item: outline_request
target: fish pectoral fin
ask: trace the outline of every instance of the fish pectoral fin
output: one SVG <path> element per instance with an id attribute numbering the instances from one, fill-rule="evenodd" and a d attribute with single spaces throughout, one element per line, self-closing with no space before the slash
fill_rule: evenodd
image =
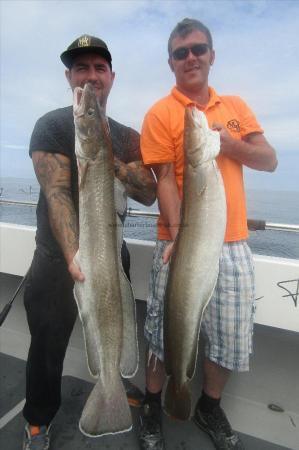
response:
<path id="1" fill-rule="evenodd" d="M 114 179 L 114 190 L 115 206 L 116 212 L 122 216 L 125 212 L 127 208 L 127 196 L 125 187 L 123 183 L 115 176 Z"/>
<path id="2" fill-rule="evenodd" d="M 89 167 L 89 161 L 80 159 L 80 161 L 77 157 L 78 175 L 78 182 L 79 190 L 83 189 L 86 179 L 87 172 Z"/>
<path id="3" fill-rule="evenodd" d="M 80 257 L 79 248 L 75 255 L 73 259 L 73 263 L 80 269 L 81 272 Z"/>
<path id="4" fill-rule="evenodd" d="M 207 181 L 205 173 L 204 172 L 200 174 L 203 176 L 199 177 L 196 177 L 196 185 L 195 183 L 196 189 L 196 195 L 198 196 L 202 196 L 204 193 L 207 187 Z"/>

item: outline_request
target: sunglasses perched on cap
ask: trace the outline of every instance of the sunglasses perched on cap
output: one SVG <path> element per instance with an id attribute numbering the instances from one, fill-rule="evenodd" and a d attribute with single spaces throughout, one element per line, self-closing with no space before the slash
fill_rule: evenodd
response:
<path id="1" fill-rule="evenodd" d="M 200 44 L 195 44 L 189 47 L 180 47 L 173 51 L 171 55 L 175 60 L 183 60 L 187 58 L 189 54 L 190 50 L 194 56 L 201 56 L 205 54 L 210 48 L 209 44 L 205 43 L 198 43 Z"/>

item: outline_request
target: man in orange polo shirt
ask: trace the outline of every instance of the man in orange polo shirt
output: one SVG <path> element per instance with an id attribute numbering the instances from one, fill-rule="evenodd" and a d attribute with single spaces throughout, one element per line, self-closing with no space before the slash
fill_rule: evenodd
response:
<path id="1" fill-rule="evenodd" d="M 219 131 L 221 146 L 217 162 L 223 177 L 227 206 L 227 225 L 225 239 L 219 265 L 219 275 L 216 288 L 204 315 L 202 326 L 206 344 L 203 368 L 204 375 L 202 395 L 197 403 L 193 420 L 198 426 L 209 434 L 217 449 L 244 449 L 243 444 L 238 436 L 232 429 L 220 405 L 221 395 L 231 371 L 245 371 L 249 369 L 249 356 L 252 350 L 252 339 L 254 300 L 254 280 L 252 256 L 246 242 L 248 234 L 243 176 L 243 164 L 255 170 L 274 171 L 277 165 L 275 152 L 264 137 L 263 132 L 254 115 L 242 99 L 235 96 L 220 96 L 208 84 L 209 71 L 215 59 L 211 34 L 207 27 L 197 20 L 185 19 L 173 29 L 168 42 L 169 65 L 176 78 L 176 85 L 168 96 L 157 102 L 146 115 L 142 128 L 141 147 L 144 163 L 154 168 L 157 179 L 157 194 L 160 212 L 158 223 L 158 236 L 151 275 L 145 327 L 145 333 L 149 347 L 149 363 L 146 369 L 146 395 L 141 414 L 140 445 L 142 449 L 165 449 L 161 420 L 161 393 L 165 378 L 163 359 L 163 303 L 168 272 L 168 262 L 178 230 L 182 192 L 183 166 L 183 132 L 185 106 L 192 104 L 205 113 L 211 128 Z"/>

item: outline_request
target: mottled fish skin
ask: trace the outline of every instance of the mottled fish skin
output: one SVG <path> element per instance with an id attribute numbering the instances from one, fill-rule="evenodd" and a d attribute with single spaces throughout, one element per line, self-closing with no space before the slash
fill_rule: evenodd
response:
<path id="1" fill-rule="evenodd" d="M 226 225 L 226 200 L 222 177 L 216 163 L 215 159 L 220 149 L 220 138 L 218 132 L 210 130 L 205 115 L 194 106 L 186 108 L 185 115 L 184 144 L 184 170 L 183 193 L 181 216 L 181 222 L 170 264 L 170 268 L 165 297 L 164 327 L 165 366 L 168 379 L 165 395 L 164 408 L 167 414 L 182 420 L 190 419 L 191 411 L 191 394 L 189 388 L 189 382 L 193 378 L 196 366 L 200 325 L 204 311 L 211 297 L 215 287 L 219 270 L 219 260 L 223 244 Z"/>
<path id="2" fill-rule="evenodd" d="M 74 94 L 75 147 L 78 166 L 79 182 L 79 251 L 75 258 L 85 276 L 85 282 L 75 282 L 74 292 L 84 333 L 88 366 L 91 374 L 98 379 L 90 394 L 82 413 L 79 425 L 80 430 L 86 435 L 92 437 L 127 431 L 133 426 L 125 390 L 122 383 L 120 361 L 125 368 L 126 376 L 131 376 L 135 373 L 137 361 L 136 352 L 136 338 L 132 332 L 130 338 L 134 340 L 131 353 L 123 352 L 124 336 L 123 338 L 124 322 L 129 322 L 136 329 L 134 313 L 129 319 L 122 316 L 128 312 L 123 306 L 120 278 L 120 245 L 118 241 L 118 225 L 114 195 L 114 169 L 112 149 L 107 121 L 103 112 L 99 106 L 91 84 L 85 84 L 84 89 L 76 88 Z"/>

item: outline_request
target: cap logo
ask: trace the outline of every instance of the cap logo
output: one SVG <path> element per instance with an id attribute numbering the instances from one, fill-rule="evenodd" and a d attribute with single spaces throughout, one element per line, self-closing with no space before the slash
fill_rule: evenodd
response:
<path id="1" fill-rule="evenodd" d="M 90 46 L 90 37 L 86 36 L 81 37 L 78 41 L 78 47 L 86 47 Z"/>

